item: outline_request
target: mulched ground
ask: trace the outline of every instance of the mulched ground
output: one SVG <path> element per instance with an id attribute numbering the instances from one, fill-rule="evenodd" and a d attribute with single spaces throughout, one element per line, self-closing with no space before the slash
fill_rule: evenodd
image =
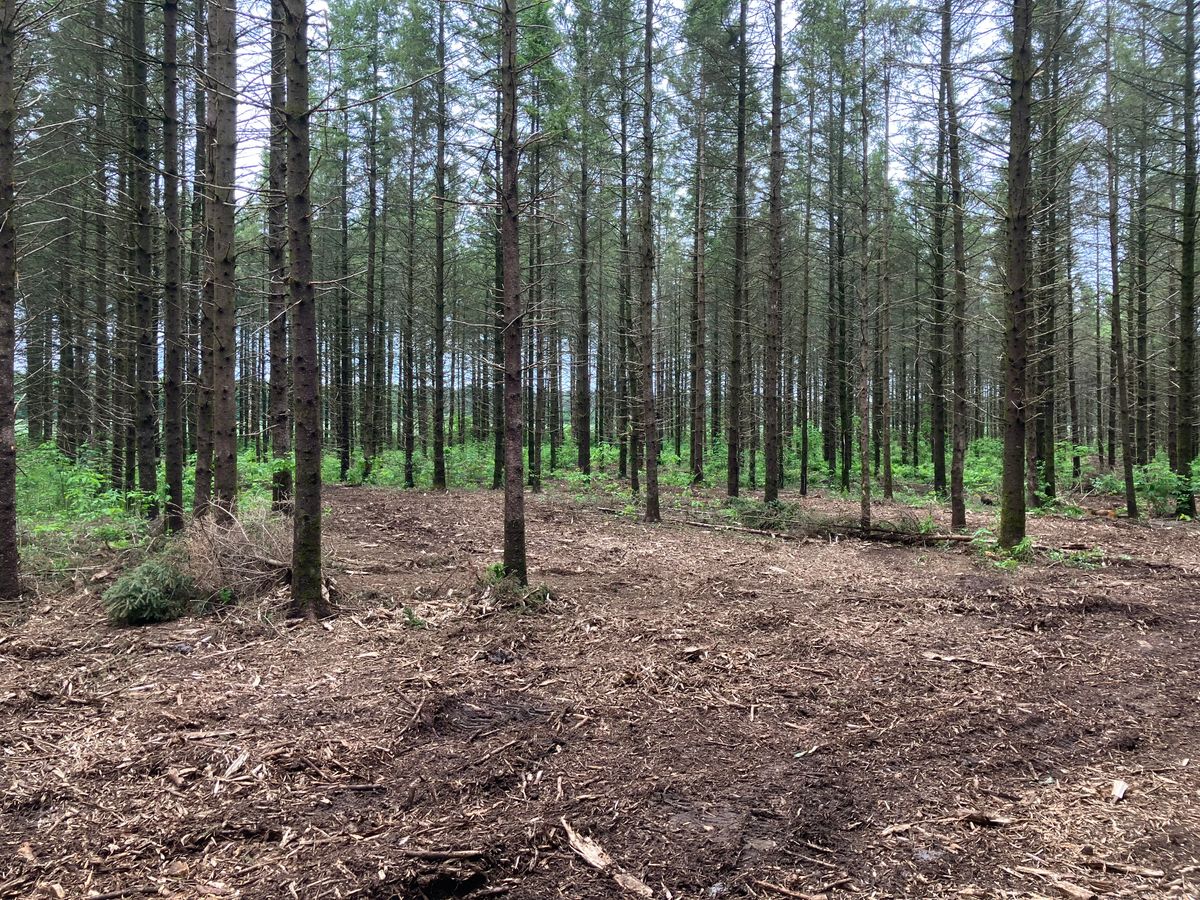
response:
<path id="1" fill-rule="evenodd" d="M 910 547 L 850 540 L 789 541 L 669 524 L 652 528 L 555 494 L 529 498 L 529 541 L 533 579 L 552 589 L 550 603 L 509 610 L 476 580 L 500 553 L 500 496 L 489 492 L 434 494 L 332 487 L 327 539 L 345 605 L 325 628 L 292 625 L 268 602 L 221 616 L 124 631 L 103 625 L 93 584 L 0 630 L 0 895 L 7 897 L 690 897 L 1200 897 L 1200 530 L 1194 525 L 1044 518 L 1031 522 L 1038 543 L 1105 547 L 1108 562 L 1090 570 L 1044 556 L 1006 573 L 967 546 Z"/>

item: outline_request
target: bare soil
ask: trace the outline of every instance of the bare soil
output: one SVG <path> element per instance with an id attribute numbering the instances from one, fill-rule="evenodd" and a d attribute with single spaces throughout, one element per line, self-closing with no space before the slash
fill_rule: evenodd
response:
<path id="1" fill-rule="evenodd" d="M 342 599 L 339 615 L 321 628 L 287 622 L 281 597 L 219 615 L 134 630 L 106 626 L 92 582 L 0 630 L 0 897 L 679 897 L 1200 897 L 1200 530 L 1196 525 L 1040 518 L 1030 524 L 1039 545 L 1104 547 L 1103 563 L 1047 555 L 1004 572 L 968 545 L 902 546 L 851 539 L 787 540 L 669 523 L 653 528 L 554 493 L 528 498 L 532 580 L 550 588 L 551 600 L 496 591 L 478 580 L 500 556 L 500 496 L 489 492 L 439 494 L 331 487 L 327 542 Z M 855 504 L 827 498 L 807 503 L 852 514 Z"/>

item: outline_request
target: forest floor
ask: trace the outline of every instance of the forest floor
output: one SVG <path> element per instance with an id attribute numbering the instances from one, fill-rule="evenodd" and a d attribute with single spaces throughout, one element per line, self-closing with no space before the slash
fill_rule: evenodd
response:
<path id="1" fill-rule="evenodd" d="M 710 898 L 865 897 L 1200 897 L 1200 529 L 1194 524 L 1044 517 L 1030 520 L 1037 544 L 1104 548 L 1104 558 L 1044 553 L 1007 571 L 969 545 L 906 546 L 849 539 L 789 540 L 668 523 L 652 528 L 558 489 L 528 499 L 531 580 L 549 587 L 552 599 L 506 608 L 478 579 L 500 557 L 501 496 L 487 491 L 439 494 L 329 487 L 326 541 L 342 601 L 339 615 L 321 628 L 287 622 L 280 597 L 211 617 L 127 630 L 105 625 L 93 583 L 0 629 L 0 897 Z M 853 514 L 857 503 L 815 498 L 806 505 Z"/>

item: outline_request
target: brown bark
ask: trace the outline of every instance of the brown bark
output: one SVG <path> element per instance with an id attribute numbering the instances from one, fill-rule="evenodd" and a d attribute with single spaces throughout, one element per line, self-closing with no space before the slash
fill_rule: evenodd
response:
<path id="1" fill-rule="evenodd" d="M 416 215 L 415 192 L 417 143 L 414 139 L 410 144 L 407 184 L 407 250 L 403 353 L 403 435 L 405 488 L 414 488 L 415 418 L 415 372 L 414 339 L 416 253 Z M 412 100 L 411 125 L 412 133 L 416 135 L 420 106 L 415 95 Z M 500 329 L 496 328 L 496 345 L 499 346 Z M 497 402 L 501 394 L 497 391 Z"/>
<path id="2" fill-rule="evenodd" d="M 294 501 L 291 593 L 295 613 L 312 621 L 329 613 L 323 590 L 321 567 L 321 432 L 320 365 L 317 356 L 316 312 L 312 274 L 311 203 L 309 193 L 309 95 L 307 13 L 306 0 L 279 0 L 285 38 L 287 75 L 286 96 L 287 159 L 286 168 L 288 241 L 289 245 L 288 293 L 292 311 L 292 361 L 295 438 L 295 497 Z"/>
<path id="3" fill-rule="evenodd" d="M 272 484 L 273 508 L 284 509 L 291 503 L 292 473 L 286 459 L 291 455 L 291 424 L 289 402 L 288 349 L 287 214 L 286 181 L 288 141 L 286 100 L 287 86 L 287 47 L 282 0 L 272 0 L 270 101 L 269 184 L 267 238 L 268 293 L 269 379 L 268 425 L 271 439 L 271 454 L 275 467 Z"/>
<path id="4" fill-rule="evenodd" d="M 374 458 L 378 450 L 378 410 L 381 398 L 377 397 L 378 337 L 377 249 L 378 241 L 378 102 L 373 99 L 370 105 L 370 117 L 367 138 L 367 205 L 365 295 L 365 319 L 362 337 L 363 353 L 363 367 L 360 385 L 361 416 L 359 424 L 363 459 L 362 478 L 365 482 L 371 476 Z M 372 78 L 372 93 L 378 95 L 377 71 Z M 372 39 L 377 41 L 377 28 Z"/>
<path id="5" fill-rule="evenodd" d="M 660 522 L 659 498 L 657 472 L 659 443 L 655 403 L 653 309 L 655 258 L 653 220 L 653 195 L 654 147 L 652 121 L 653 93 L 653 33 L 654 13 L 653 0 L 645 0 L 642 94 L 643 98 L 642 116 L 643 150 L 640 196 L 640 330 L 642 373 L 642 426 L 645 436 L 646 522 Z"/>
<path id="6" fill-rule="evenodd" d="M 783 305 L 783 218 L 782 185 L 783 174 L 782 129 L 782 81 L 783 59 L 782 38 L 783 26 L 781 0 L 775 0 L 773 24 L 773 57 L 771 87 L 771 124 L 769 178 L 769 233 L 767 313 L 763 366 L 763 397 L 765 466 L 764 499 L 768 504 L 777 502 L 783 478 L 783 454 L 781 424 L 780 358 L 782 353 Z M 866 210 L 866 196 L 864 192 L 862 209 Z M 863 119 L 865 132 L 866 112 L 864 103 Z M 867 151 L 864 139 L 864 160 Z M 865 26 L 863 44 L 865 49 Z"/>
<path id="7" fill-rule="evenodd" d="M 504 369 L 504 417 L 505 453 L 504 550 L 503 563 L 505 574 L 521 585 L 527 584 L 524 501 L 523 452 L 522 344 L 521 273 L 520 263 L 518 178 L 519 150 L 517 133 L 518 73 L 517 50 L 517 0 L 501 0 L 501 23 L 502 47 L 500 68 L 502 109 L 500 135 L 501 175 L 501 251 L 504 317 L 503 330 Z"/>
<path id="8" fill-rule="evenodd" d="M 156 441 L 157 437 L 157 331 L 155 325 L 156 302 L 152 290 L 152 239 L 151 224 L 149 118 L 147 93 L 146 20 L 144 0 L 130 0 L 130 62 L 132 73 L 131 98 L 131 193 L 135 216 L 133 252 L 134 256 L 136 401 L 136 450 L 138 485 L 148 517 L 154 518 L 158 514 Z"/>
<path id="9" fill-rule="evenodd" d="M 213 251 L 212 349 L 214 502 L 219 517 L 226 518 L 232 515 L 236 505 L 237 485 L 236 403 L 235 386 L 236 280 L 236 251 L 234 222 L 237 138 L 236 131 L 236 0 L 209 0 L 209 48 L 208 71 L 211 87 L 208 109 L 211 126 L 212 181 L 209 186 Z"/>
<path id="10" fill-rule="evenodd" d="M 952 223 L 952 257 L 954 268 L 951 331 L 951 362 L 953 389 L 952 408 L 952 456 L 950 478 L 951 530 L 959 530 L 966 527 L 964 488 L 964 472 L 967 443 L 967 385 L 965 331 L 966 317 L 966 257 L 964 227 L 965 210 L 961 171 L 960 138 L 954 80 L 951 65 L 952 34 L 951 29 L 951 0 L 944 0 L 941 15 L 941 68 L 945 98 L 950 184 L 950 203 Z"/>
<path id="11" fill-rule="evenodd" d="M 865 530 L 871 529 L 871 470 L 869 462 L 870 428 L 871 423 L 870 408 L 871 343 L 870 336 L 869 277 L 869 121 L 867 79 L 867 4 L 863 0 L 860 21 L 861 65 L 860 80 L 860 122 L 861 172 L 859 212 L 858 343 L 858 397 L 860 484 L 860 525 Z"/>
<path id="12" fill-rule="evenodd" d="M 195 133 L 193 157 L 190 249 L 189 260 L 190 349 L 189 380 L 194 384 L 191 411 L 192 448 L 196 453 L 193 516 L 203 515 L 207 508 L 211 494 L 211 396 L 208 387 L 211 366 L 208 358 L 209 338 L 209 239 L 207 217 L 208 206 L 206 190 L 208 163 L 206 122 L 207 118 L 205 2 L 193 2 L 193 41 L 192 64 L 194 75 L 193 110 Z"/>
<path id="13" fill-rule="evenodd" d="M 164 450 L 167 490 L 164 524 L 167 531 L 174 532 L 183 528 L 183 471 L 185 452 L 183 415 L 184 351 L 183 316 L 181 282 L 181 229 L 179 195 L 178 85 L 178 0 L 165 0 L 163 8 L 164 35 L 163 54 L 164 102 L 163 141 L 164 165 L 163 200 L 165 223 L 163 271 L 164 275 L 164 378 L 163 389 L 164 411 Z"/>
<path id="14" fill-rule="evenodd" d="M 1183 211 L 1182 217 L 1179 318 L 1179 347 L 1178 356 L 1179 382 L 1176 404 L 1177 413 L 1176 438 L 1177 472 L 1180 482 L 1178 512 L 1194 519 L 1198 509 L 1192 483 L 1192 464 L 1196 455 L 1195 436 L 1197 415 L 1195 389 L 1196 367 L 1195 257 L 1197 224 L 1197 162 L 1195 69 L 1196 65 L 1195 0 L 1184 0 L 1184 73 L 1183 96 L 1184 144 Z"/>
<path id="15" fill-rule="evenodd" d="M 704 462 L 706 401 L 706 332 L 707 328 L 706 295 L 706 249 L 707 237 L 705 168 L 706 164 L 706 120 L 705 111 L 706 73 L 702 62 L 699 73 L 698 98 L 696 104 L 696 155 L 694 185 L 694 226 L 692 263 L 693 269 L 691 325 L 691 404 L 690 463 L 692 484 L 701 484 L 704 479 Z"/>
<path id="16" fill-rule="evenodd" d="M 435 188 L 434 207 L 434 308 L 433 321 L 434 333 L 433 390 L 433 488 L 445 490 L 446 486 L 445 439 L 445 206 L 446 180 L 446 114 L 445 59 L 445 2 L 439 3 L 437 56 L 438 60 L 437 91 Z"/>
<path id="17" fill-rule="evenodd" d="M 1133 471 L 1133 439 L 1127 364 L 1121 317 L 1118 236 L 1118 206 L 1119 180 L 1112 101 L 1111 9 L 1109 9 L 1105 35 L 1106 64 L 1105 69 L 1106 154 L 1107 172 L 1109 257 L 1111 274 L 1111 329 L 1116 371 L 1117 402 L 1120 418 L 1121 443 L 1126 505 L 1129 518 L 1136 520 L 1138 513 Z"/>
<path id="18" fill-rule="evenodd" d="M 800 444 L 800 494 L 807 497 L 809 482 L 809 427 L 811 416 L 809 397 L 810 369 L 809 341 L 812 262 L 812 245 L 814 161 L 813 146 L 814 141 L 816 92 L 815 85 L 810 87 L 808 94 L 808 121 L 805 160 L 807 170 L 805 194 L 805 213 L 803 231 L 803 258 L 801 300 L 801 318 L 799 342 L 800 355 L 798 380 L 800 387 L 801 410 L 799 415 L 801 433 Z"/>
<path id="19" fill-rule="evenodd" d="M 16 257 L 15 251 L 16 233 L 15 172 L 17 104 L 16 61 L 17 44 L 20 38 L 17 0 L 4 0 L 0 5 L 0 600 L 15 600 L 20 594 L 19 560 L 16 509 L 15 385 L 14 369 L 15 345 Z"/>
<path id="20" fill-rule="evenodd" d="M 746 233 L 747 227 L 746 170 L 747 86 L 748 72 L 747 47 L 748 41 L 747 28 L 748 0 L 739 0 L 737 113 L 735 158 L 733 292 L 730 321 L 730 341 L 727 413 L 727 496 L 738 497 L 740 487 L 740 453 L 742 440 L 743 334 L 746 300 Z"/>
<path id="21" fill-rule="evenodd" d="M 586 32 L 579 39 L 581 100 L 580 107 L 580 177 L 578 292 L 579 300 L 576 341 L 574 356 L 574 427 L 577 446 L 577 463 L 582 474 L 591 474 L 591 394 L 589 356 L 590 330 L 590 302 L 588 294 L 588 284 L 590 264 L 589 247 L 589 206 L 590 184 L 589 157 L 589 123 L 591 114 L 589 36 Z"/>
<path id="22" fill-rule="evenodd" d="M 1013 548 L 1024 539 L 1026 526 L 1025 475 L 1027 333 L 1027 305 L 1031 277 L 1029 253 L 1031 241 L 1031 98 L 1034 69 L 1032 57 L 1032 24 L 1033 0 L 1014 0 L 1012 10 L 1013 25 L 1010 90 L 1008 177 L 1008 212 L 1006 218 L 1007 267 L 1006 284 L 1004 440 L 1000 522 L 998 540 L 1002 547 Z"/>
<path id="23" fill-rule="evenodd" d="M 891 66 L 886 62 L 883 83 L 884 130 L 882 159 L 883 185 L 883 207 L 880 242 L 881 271 L 880 326 L 880 367 L 883 383 L 881 391 L 882 400 L 880 414 L 880 442 L 882 446 L 882 490 L 885 499 L 893 499 L 894 490 L 892 452 L 891 330 L 891 275 L 890 242 L 892 219 L 892 191 L 889 177 L 890 165 L 890 100 Z"/>
<path id="24" fill-rule="evenodd" d="M 944 495 L 947 488 L 945 461 L 946 422 L 945 399 L 945 358 L 946 290 L 945 285 L 946 263 L 945 242 L 946 206 L 946 160 L 947 142 L 946 107 L 946 81 L 944 77 L 939 80 L 937 155 L 934 188 L 932 232 L 933 253 L 931 328 L 929 350 L 930 396 L 930 445 L 933 467 L 934 490 L 940 495 Z"/>

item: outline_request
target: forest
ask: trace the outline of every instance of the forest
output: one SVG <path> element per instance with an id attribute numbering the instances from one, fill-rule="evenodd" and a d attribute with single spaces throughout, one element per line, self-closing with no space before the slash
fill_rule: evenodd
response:
<path id="1" fill-rule="evenodd" d="M 1200 405 L 1197 400 L 1197 0 L 494 0 L 0 0 L 0 897 L 521 898 L 1200 897 L 1200 525 Z"/>

